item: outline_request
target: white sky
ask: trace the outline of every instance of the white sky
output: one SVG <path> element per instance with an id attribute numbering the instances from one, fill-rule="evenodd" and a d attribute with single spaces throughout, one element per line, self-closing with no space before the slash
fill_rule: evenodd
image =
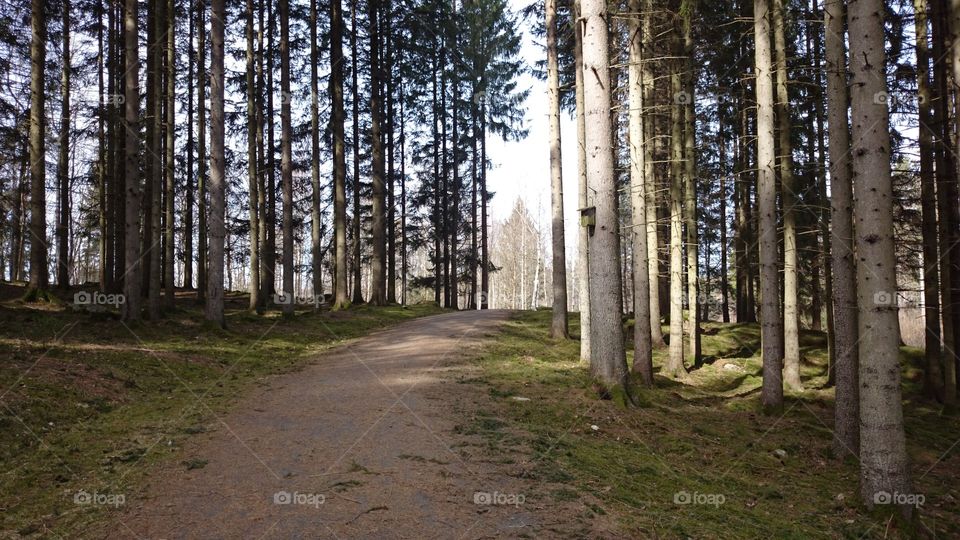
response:
<path id="1" fill-rule="evenodd" d="M 521 86 L 532 89 L 526 104 L 526 125 L 529 130 L 528 137 L 518 142 L 505 142 L 493 136 L 488 141 L 488 155 L 494 167 L 488 172 L 488 189 L 496 193 L 491 203 L 491 216 L 493 220 L 502 220 L 508 217 L 518 197 L 522 198 L 533 215 L 539 217 L 539 226 L 547 236 L 550 232 L 549 127 L 548 123 L 546 83 L 527 74 L 521 77 Z M 578 221 L 576 124 L 569 114 L 561 114 L 561 126 L 566 242 L 568 254 L 568 264 L 576 250 L 576 242 Z M 545 53 L 542 43 L 535 43 L 527 28 L 523 26 L 524 39 L 521 53 L 529 66 L 544 57 Z M 511 8 L 518 12 L 525 4 L 525 0 L 512 0 Z"/>

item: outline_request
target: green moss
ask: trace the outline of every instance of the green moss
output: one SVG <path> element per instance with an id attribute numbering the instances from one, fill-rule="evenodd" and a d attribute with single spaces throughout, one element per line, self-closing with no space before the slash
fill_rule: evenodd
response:
<path id="1" fill-rule="evenodd" d="M 886 536 L 910 537 L 909 529 L 888 531 L 884 520 L 866 512 L 858 499 L 858 464 L 831 460 L 832 389 L 825 389 L 827 360 L 825 334 L 805 331 L 801 337 L 805 391 L 788 395 L 783 412 L 773 416 L 762 415 L 759 390 L 763 378 L 758 325 L 705 323 L 703 340 L 704 364 L 680 383 L 656 375 L 656 388 L 633 387 L 631 391 L 643 407 L 623 408 L 612 401 L 598 400 L 586 366 L 579 362 L 579 343 L 549 341 L 550 311 L 516 313 L 497 339 L 475 359 L 484 374 L 479 377 L 498 405 L 489 414 L 507 423 L 495 432 L 477 430 L 492 440 L 504 431 L 526 434 L 517 442 L 538 458 L 527 476 L 540 481 L 563 484 L 553 489 L 595 494 L 599 501 L 587 505 L 593 515 L 613 515 L 626 537 L 760 538 L 870 538 Z M 956 511 L 958 469 L 948 463 L 959 426 L 956 420 L 941 417 L 938 408 L 921 402 L 910 385 L 905 386 L 905 419 L 910 452 L 914 462 L 916 491 L 927 495 L 927 505 L 920 510 L 922 524 L 943 537 L 960 535 L 960 515 Z M 917 362 L 916 351 L 904 350 L 905 370 Z M 654 353 L 655 375 L 668 352 L 662 348 Z M 580 332 L 576 315 L 571 318 L 571 333 Z M 522 395 L 531 401 L 515 402 L 508 397 Z"/>
<path id="2" fill-rule="evenodd" d="M 417 317 L 441 312 L 432 305 L 375 308 L 362 306 L 336 312 L 302 311 L 288 321 L 272 310 L 260 317 L 247 311 L 244 297 L 229 295 L 226 330 L 208 326 L 199 307 L 181 299 L 180 308 L 158 322 L 122 323 L 114 315 L 86 314 L 64 309 L 55 303 L 27 304 L 17 301 L 0 304 L 0 390 L 3 394 L 0 418 L 0 457 L 7 472 L 0 480 L 3 531 L 50 530 L 63 537 L 72 537 L 107 511 L 96 505 L 76 506 L 72 499 L 75 492 L 130 493 L 148 467 L 160 460 L 175 459 L 185 439 L 207 430 L 214 416 L 229 409 L 243 393 L 266 376 L 298 370 L 326 349 L 383 327 Z M 184 463 L 187 468 L 202 466 L 198 463 Z"/>

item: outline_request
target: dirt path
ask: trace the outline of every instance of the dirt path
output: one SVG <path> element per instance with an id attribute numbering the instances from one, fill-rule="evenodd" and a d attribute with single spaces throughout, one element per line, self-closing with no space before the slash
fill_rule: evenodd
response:
<path id="1" fill-rule="evenodd" d="M 276 377 L 220 420 L 216 431 L 194 437 L 184 450 L 183 461 L 206 465 L 190 470 L 180 462 L 156 471 L 142 494 L 128 496 L 128 507 L 106 535 L 111 537 L 154 538 L 470 538 L 537 535 L 570 536 L 585 533 L 569 503 L 554 502 L 534 481 L 518 478 L 519 465 L 485 455 L 479 437 L 460 434 L 459 424 L 490 400 L 476 385 L 456 384 L 470 370 L 464 353 L 492 335 L 508 314 L 500 311 L 472 311 L 417 319 L 329 352 L 303 371 Z"/>

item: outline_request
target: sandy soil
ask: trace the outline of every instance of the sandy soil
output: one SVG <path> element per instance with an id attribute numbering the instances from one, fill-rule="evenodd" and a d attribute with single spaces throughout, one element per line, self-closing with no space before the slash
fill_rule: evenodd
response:
<path id="1" fill-rule="evenodd" d="M 126 509 L 99 536 L 114 538 L 477 538 L 506 537 L 607 537 L 606 526 L 583 518 L 583 501 L 556 501 L 550 494 L 555 488 L 523 475 L 530 454 L 504 460 L 504 453 L 526 452 L 514 448 L 492 451 L 482 437 L 460 433 L 475 412 L 493 410 L 490 397 L 477 385 L 457 383 L 476 369 L 467 362 L 469 351 L 491 336 L 508 314 L 500 311 L 470 311 L 418 319 L 369 336 L 325 354 L 302 371 L 273 378 L 239 403 L 232 413 L 217 420 L 216 430 L 193 437 L 184 450 L 181 462 L 168 464 L 153 472 L 142 492 L 128 495 Z M 183 463 L 206 464 L 190 471 Z"/>

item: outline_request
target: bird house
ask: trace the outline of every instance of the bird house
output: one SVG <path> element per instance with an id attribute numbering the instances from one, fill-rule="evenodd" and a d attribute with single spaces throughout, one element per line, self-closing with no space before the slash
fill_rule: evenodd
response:
<path id="1" fill-rule="evenodd" d="M 591 207 L 582 208 L 579 210 L 580 214 L 580 223 L 581 227 L 587 227 L 591 235 L 596 224 L 596 207 L 591 206 Z"/>

